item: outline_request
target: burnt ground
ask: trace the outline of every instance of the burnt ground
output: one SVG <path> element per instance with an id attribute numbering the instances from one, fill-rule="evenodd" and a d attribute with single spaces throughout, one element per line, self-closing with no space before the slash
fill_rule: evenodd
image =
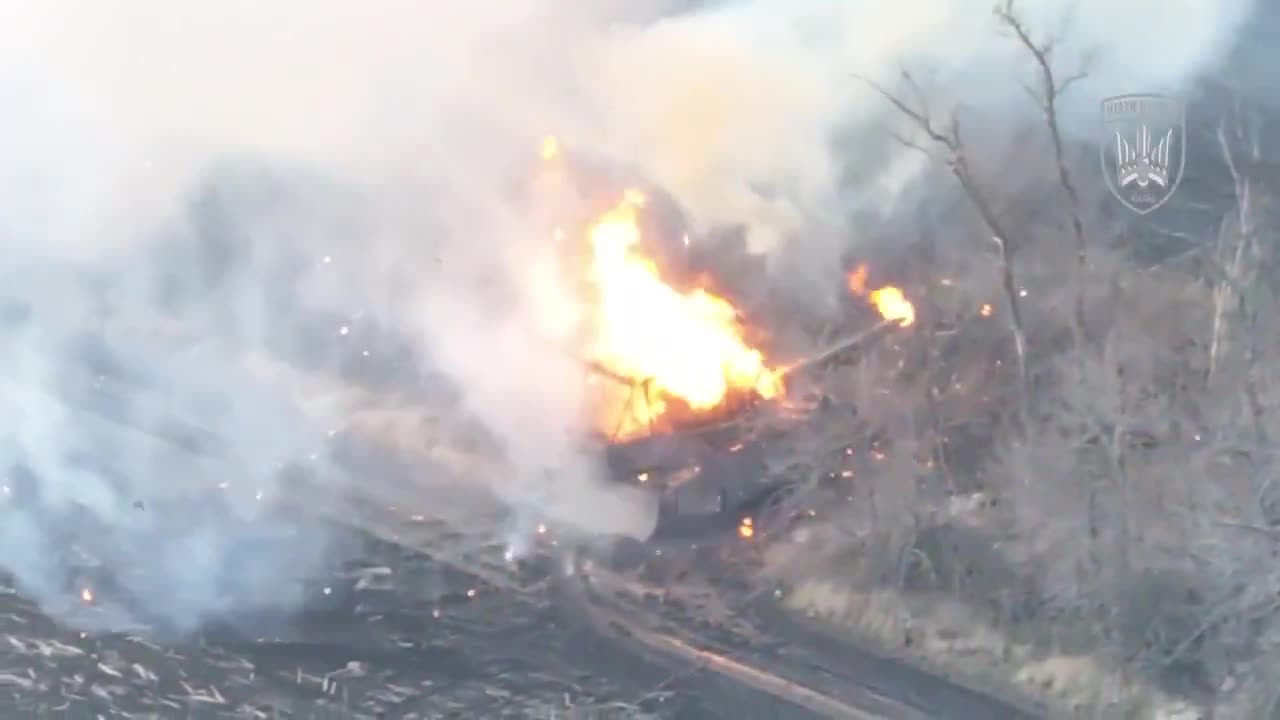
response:
<path id="1" fill-rule="evenodd" d="M 675 678 L 662 666 L 631 657 L 572 624 L 552 605 L 505 593 L 417 554 L 368 538 L 364 562 L 316 581 L 315 603 L 293 617 L 241 617 L 182 642 L 167 642 L 143 633 L 93 635 L 58 626 L 10 587 L 0 598 L 0 714 L 4 717 L 359 717 L 363 718 L 558 717 L 572 709 L 614 702 L 654 706 L 660 717 L 722 717 L 711 709 L 727 700 L 697 688 L 695 677 Z"/>
<path id="2" fill-rule="evenodd" d="M 238 617 L 180 642 L 146 634 L 90 634 L 58 626 L 10 586 L 0 596 L 0 717 L 382 718 L 639 717 L 704 719 L 846 717 L 991 719 L 1029 717 L 1010 707 L 893 662 L 861 653 L 811 632 L 756 600 L 733 608 L 683 602 L 626 578 L 588 567 L 568 576 L 548 557 L 522 570 L 520 588 L 499 588 L 421 553 L 364 536 L 362 557 L 315 581 L 314 601 L 300 613 Z"/>

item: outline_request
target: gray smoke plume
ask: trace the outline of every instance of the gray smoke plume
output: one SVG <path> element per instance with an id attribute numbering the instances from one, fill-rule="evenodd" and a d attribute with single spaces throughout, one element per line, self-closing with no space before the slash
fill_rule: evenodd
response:
<path id="1" fill-rule="evenodd" d="M 89 543 L 139 613 L 183 627 L 267 599 L 286 605 L 296 599 L 293 582 L 326 553 L 324 539 L 265 508 L 292 501 L 282 470 L 302 463 L 331 490 L 371 479 L 330 464 L 330 434 L 348 429 L 368 397 L 391 398 L 404 413 L 447 384 L 460 413 L 480 424 L 506 459 L 503 470 L 447 482 L 481 484 L 522 506 L 535 505 L 567 525 L 644 536 L 653 510 L 603 488 L 598 460 L 580 448 L 587 427 L 581 367 L 566 351 L 580 308 L 563 260 L 548 248 L 550 209 L 527 190 L 543 135 L 559 136 L 568 151 L 607 158 L 673 194 L 697 229 L 745 223 L 754 248 L 769 250 L 817 236 L 828 250 L 849 236 L 848 217 L 858 206 L 888 202 L 919 170 L 919 158 L 883 149 L 884 104 L 850 75 L 892 79 L 904 65 L 917 71 L 940 103 L 962 101 L 1012 125 L 1036 112 L 1018 85 L 1031 67 L 1018 46 L 999 35 L 985 2 L 747 1 L 714 3 L 530 0 L 470 4 L 390 0 L 369 7 L 333 0 L 137 0 L 108 4 L 71 0 L 0 0 L 0 388 L 1 562 L 50 608 L 62 608 L 85 563 L 67 549 Z M 1094 75 L 1072 95 L 1068 127 L 1089 134 L 1095 98 L 1115 92 L 1174 90 L 1217 60 L 1247 16 L 1250 2 L 1042 0 L 1022 4 L 1030 27 L 1064 34 L 1057 56 L 1065 63 L 1093 54 Z M 421 502 L 432 506 L 442 473 L 423 478 Z M 288 382 L 265 367 L 290 367 L 310 380 Z M 401 428 L 398 442 L 429 442 Z"/>

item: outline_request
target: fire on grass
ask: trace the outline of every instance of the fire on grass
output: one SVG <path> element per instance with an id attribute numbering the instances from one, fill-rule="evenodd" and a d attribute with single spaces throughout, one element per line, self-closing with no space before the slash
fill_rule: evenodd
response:
<path id="1" fill-rule="evenodd" d="M 670 284 L 656 261 L 645 253 L 640 217 L 647 200 L 641 191 L 627 190 L 619 201 L 586 228 L 589 333 L 583 353 L 592 373 L 588 380 L 595 390 L 593 416 L 598 431 L 617 442 L 650 433 L 682 420 L 710 416 L 750 401 L 777 398 L 785 392 L 784 377 L 791 367 L 772 363 L 761 349 L 751 344 L 743 316 L 729 300 L 702 286 L 685 290 Z M 889 286 L 866 292 L 866 268 L 861 266 L 858 284 L 851 274 L 848 288 L 874 305 L 885 320 L 905 327 L 915 322 L 914 308 L 899 288 Z M 548 136 L 541 145 L 541 157 L 547 161 L 559 159 L 563 150 L 557 139 Z"/>

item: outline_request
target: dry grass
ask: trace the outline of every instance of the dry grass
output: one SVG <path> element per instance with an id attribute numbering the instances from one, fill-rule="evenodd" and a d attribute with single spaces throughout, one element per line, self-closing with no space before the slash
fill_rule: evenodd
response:
<path id="1" fill-rule="evenodd" d="M 1088 718 L 1131 718 L 1135 720 L 1192 720 L 1205 714 L 1123 674 L 1090 656 L 1044 655 L 1029 645 L 1013 642 L 1005 634 L 978 619 L 960 603 L 937 597 L 912 597 L 890 590 L 859 591 L 831 581 L 815 581 L 798 585 L 786 596 L 787 607 L 846 632 L 852 639 L 947 676 L 963 684 L 1016 700 L 1031 698 L 1043 703 L 1057 717 Z"/>
<path id="2" fill-rule="evenodd" d="M 804 544 L 779 544 L 767 566 L 773 576 L 791 588 L 784 598 L 787 608 L 846 633 L 852 641 L 902 659 L 970 686 L 1026 704 L 1028 699 L 1040 702 L 1059 718 L 1120 718 L 1136 720 L 1190 720 L 1206 716 L 1119 668 L 1089 655 L 1050 654 L 991 624 L 966 603 L 939 593 L 915 593 L 847 579 L 857 572 L 833 572 L 810 551 L 839 541 L 832 533 L 814 529 Z M 966 516 L 982 504 L 976 502 L 942 510 L 943 514 Z M 954 517 L 959 521 L 971 521 L 973 517 Z"/>

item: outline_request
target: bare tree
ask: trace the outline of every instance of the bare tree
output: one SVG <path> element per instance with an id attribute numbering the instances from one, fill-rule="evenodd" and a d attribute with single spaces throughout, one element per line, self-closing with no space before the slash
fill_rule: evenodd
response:
<path id="1" fill-rule="evenodd" d="M 1280 704 L 1274 681 L 1280 674 L 1280 572 L 1274 568 L 1280 548 L 1280 455 L 1270 445 L 1279 432 L 1280 374 L 1264 359 L 1280 350 L 1280 322 L 1270 320 L 1280 286 L 1275 265 L 1274 167 L 1268 167 L 1264 116 L 1236 94 L 1224 105 L 1215 134 L 1231 197 L 1187 196 L 1222 217 L 1211 242 L 1202 241 L 1203 231 L 1182 227 L 1184 251 L 1136 263 L 1132 247 L 1102 242 L 1090 199 L 1073 175 L 1078 153 L 1059 125 L 1063 98 L 1086 74 L 1063 74 L 1060 37 L 1041 37 L 1025 24 L 1013 0 L 1000 0 L 993 17 L 1035 64 L 1036 77 L 1023 88 L 1036 104 L 1052 151 L 1053 178 L 1038 187 L 1012 192 L 983 170 L 982 137 L 962 133 L 959 108 L 935 108 L 910 72 L 894 85 L 858 78 L 908 122 L 894 142 L 932 158 L 953 177 L 997 248 L 997 262 L 978 270 L 924 242 L 935 272 L 954 278 L 920 293 L 928 317 L 915 338 L 929 347 L 909 366 L 925 380 L 915 413 L 944 468 L 952 496 L 979 474 L 995 508 L 979 522 L 1018 573 L 1009 582 L 1035 581 L 1036 603 L 1016 608 L 1024 631 L 1074 638 L 1073 652 L 1105 659 L 1120 677 L 1165 688 L 1194 686 L 1201 697 L 1218 697 L 1242 680 L 1230 676 L 1250 660 L 1249 716 L 1264 716 Z M 927 544 L 950 519 L 924 510 L 930 497 L 911 496 L 913 525 L 902 557 L 944 576 Z M 1022 198 L 1036 203 L 1050 197 L 1064 227 L 1060 233 L 1023 223 Z M 965 468 L 956 462 L 955 445 L 976 446 L 961 430 L 980 421 L 994 427 L 991 440 Z M 1008 405 L 1017 422 L 990 422 L 998 413 L 966 401 L 965 385 Z M 978 376 L 971 369 L 999 361 L 1002 342 L 1010 372 Z M 981 302 L 986 292 L 1005 301 L 995 313 Z M 1117 233 L 1144 237 L 1145 227 L 1121 224 Z M 895 464 L 893 475 L 912 474 Z M 1059 269 L 1073 261 L 1074 274 Z"/>
<path id="2" fill-rule="evenodd" d="M 937 150 L 942 150 L 941 158 L 979 214 L 997 248 L 1001 278 L 1022 386 L 1021 400 L 1024 405 L 1031 399 L 1027 358 L 1027 344 L 1014 268 L 1014 258 L 1017 244 L 1007 231 L 993 204 L 975 175 L 963 139 L 958 108 L 953 109 L 944 126 L 939 126 L 919 85 L 908 71 L 903 70 L 902 79 L 914 101 L 909 103 L 874 81 L 854 75 L 881 96 L 917 127 L 934 149 L 898 133 L 890 135 L 899 144 L 937 159 Z"/>
<path id="3" fill-rule="evenodd" d="M 1040 77 L 1039 89 L 1024 84 L 1025 91 L 1038 105 L 1043 115 L 1053 150 L 1059 186 L 1065 199 L 1077 255 L 1076 270 L 1075 327 L 1080 339 L 1088 339 L 1085 311 L 1086 278 L 1088 270 L 1088 250 L 1081 210 L 1080 198 L 1067 161 L 1065 146 L 1060 128 L 1058 106 L 1059 100 L 1073 85 L 1088 76 L 1084 69 L 1060 78 L 1052 63 L 1057 40 L 1052 36 L 1039 42 L 1034 40 L 1031 33 L 1017 14 L 1014 0 L 1007 0 L 995 9 L 996 18 L 1012 32 L 1018 41 L 1033 57 Z"/>
<path id="4" fill-rule="evenodd" d="M 1208 375 L 1211 380 L 1218 369 L 1221 357 L 1229 340 L 1228 317 L 1247 311 L 1239 305 L 1245 302 L 1245 289 L 1251 282 L 1258 248 L 1257 207 L 1258 199 L 1254 173 L 1260 163 L 1262 150 L 1259 133 L 1259 118 L 1235 97 L 1232 109 L 1221 119 L 1216 133 L 1223 160 L 1230 174 L 1236 206 L 1225 215 L 1220 226 L 1214 256 L 1219 275 L 1214 290 L 1214 310 L 1210 341 L 1210 359 Z"/>

